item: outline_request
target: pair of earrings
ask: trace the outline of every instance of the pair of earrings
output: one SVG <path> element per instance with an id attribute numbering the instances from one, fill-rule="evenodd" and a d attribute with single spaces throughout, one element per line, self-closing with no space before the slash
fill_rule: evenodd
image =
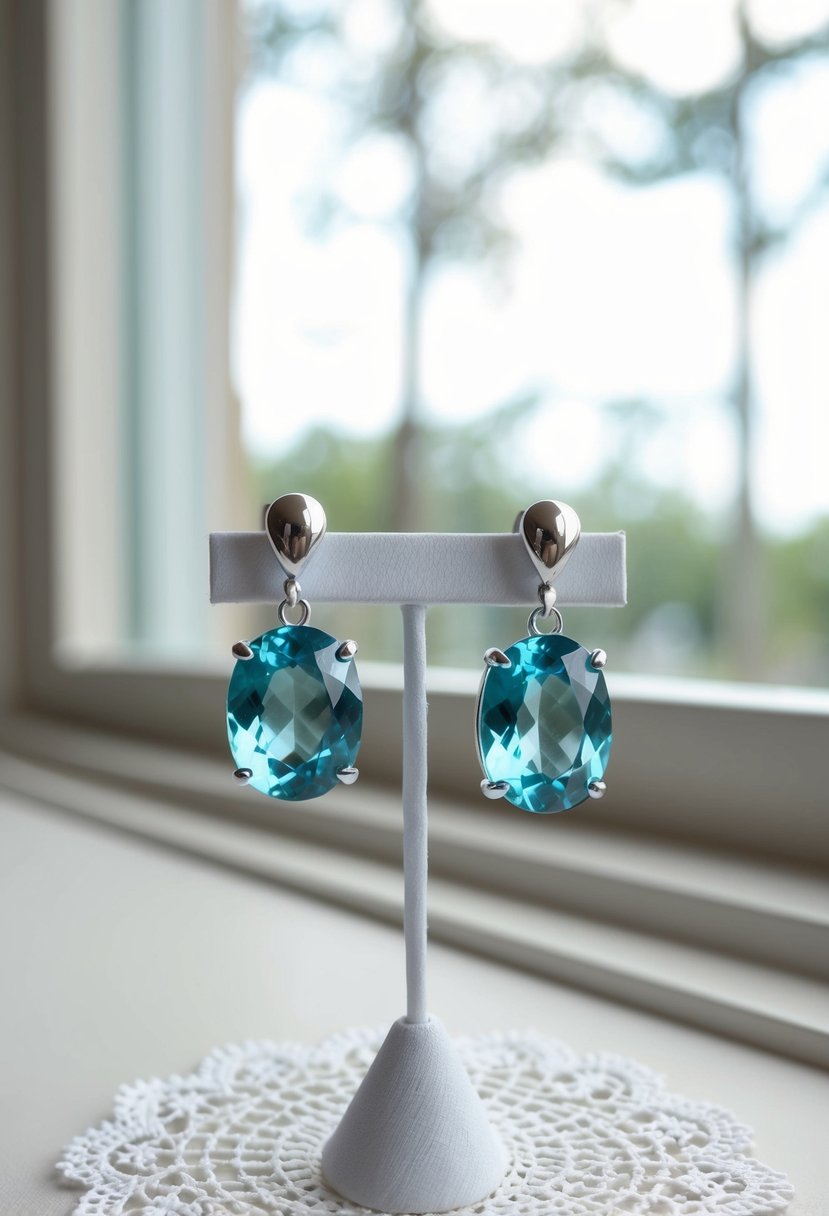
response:
<path id="1" fill-rule="evenodd" d="M 551 580 L 562 570 L 580 537 L 578 515 L 566 504 L 542 500 L 521 513 L 516 526 L 541 577 L 538 605 L 528 617 L 528 635 L 503 651 L 492 647 L 484 656 L 485 669 L 476 710 L 478 756 L 485 776 L 480 785 L 487 798 L 501 798 L 531 813 L 551 813 L 569 809 L 589 798 L 602 797 L 612 738 L 610 706 L 603 671 L 607 659 L 603 650 L 588 651 L 562 633 L 562 619 Z M 311 611 L 296 576 L 326 532 L 325 512 L 316 500 L 296 493 L 277 498 L 266 511 L 265 526 L 274 553 L 288 575 L 278 613 L 280 626 L 247 643 L 238 641 L 232 649 L 237 661 L 229 685 L 227 711 L 229 744 L 237 766 L 233 778 L 271 797 L 299 802 L 323 795 L 339 783 L 352 784 L 359 775 L 355 766 L 362 730 L 362 695 L 355 663 L 356 642 L 339 640 L 309 625 Z M 543 634 L 537 622 L 553 618 L 553 629 Z M 299 609 L 299 618 L 292 623 L 287 615 Z"/>

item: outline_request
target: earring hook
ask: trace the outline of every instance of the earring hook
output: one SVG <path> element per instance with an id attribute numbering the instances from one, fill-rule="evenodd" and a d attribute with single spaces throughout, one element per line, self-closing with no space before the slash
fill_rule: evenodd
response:
<path id="1" fill-rule="evenodd" d="M 288 576 L 284 583 L 285 599 L 279 604 L 278 613 L 282 626 L 288 624 L 286 609 L 300 606 L 302 613 L 298 625 L 305 625 L 310 617 L 310 604 L 302 597 L 297 575 L 325 534 L 326 528 L 325 511 L 319 502 L 311 496 L 295 493 L 280 496 L 270 504 L 265 513 L 265 528 L 273 551 Z"/>

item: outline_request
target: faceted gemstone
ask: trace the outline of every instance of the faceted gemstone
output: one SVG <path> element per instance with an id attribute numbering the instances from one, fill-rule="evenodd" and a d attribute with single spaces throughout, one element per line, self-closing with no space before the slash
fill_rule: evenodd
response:
<path id="1" fill-rule="evenodd" d="M 511 667 L 489 667 L 485 673 L 478 702 L 478 744 L 481 763 L 488 780 L 508 782 L 507 800 L 517 807 L 536 813 L 551 813 L 570 809 L 588 798 L 588 783 L 602 779 L 608 762 L 612 738 L 610 705 L 603 672 L 591 667 L 590 652 L 562 634 L 549 634 L 521 639 L 504 652 L 511 661 Z"/>
<path id="2" fill-rule="evenodd" d="M 338 783 L 337 770 L 354 765 L 360 742 L 362 722 L 362 695 L 354 660 L 342 661 L 335 656 L 341 642 L 324 632 L 312 627 L 287 625 L 264 634 L 249 643 L 253 658 L 237 661 L 228 688 L 227 712 L 229 745 L 237 766 L 253 772 L 249 784 L 266 795 L 292 801 L 306 800 L 325 794 Z"/>

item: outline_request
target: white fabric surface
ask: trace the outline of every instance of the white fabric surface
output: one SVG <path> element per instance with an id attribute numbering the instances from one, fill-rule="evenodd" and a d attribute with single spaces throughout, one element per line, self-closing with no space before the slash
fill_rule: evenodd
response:
<path id="1" fill-rule="evenodd" d="M 303 595 L 311 602 L 347 602 L 407 604 L 472 603 L 533 606 L 537 601 L 538 575 L 518 534 L 449 534 L 327 533 L 299 575 Z M 281 602 L 285 575 L 264 532 L 239 533 L 213 533 L 210 537 L 210 594 L 212 603 Z M 560 605 L 620 606 L 626 602 L 625 535 L 621 533 L 583 534 L 564 570 L 554 580 Z"/>
<path id="2" fill-rule="evenodd" d="M 660 1079 L 642 1064 L 616 1055 L 578 1055 L 560 1044 L 532 1035 L 509 1033 L 457 1040 L 460 1055 L 510 1156 L 506 1177 L 490 1198 L 459 1211 L 459 1216 L 615 1216 L 776 1216 L 785 1212 L 793 1192 L 787 1178 L 748 1156 L 752 1134 L 725 1110 L 665 1092 Z M 323 1147 L 380 1046 L 384 1033 L 351 1029 L 314 1046 L 266 1042 L 216 1048 L 193 1074 L 125 1085 L 116 1093 L 113 1118 L 72 1140 L 57 1167 L 64 1178 L 84 1189 L 75 1209 L 77 1216 L 120 1216 L 127 1213 L 164 1213 L 168 1216 L 361 1216 L 364 1210 L 338 1198 L 321 1180 L 320 1160 Z M 425 1157 L 431 1152 L 427 1137 L 421 1148 Z"/>

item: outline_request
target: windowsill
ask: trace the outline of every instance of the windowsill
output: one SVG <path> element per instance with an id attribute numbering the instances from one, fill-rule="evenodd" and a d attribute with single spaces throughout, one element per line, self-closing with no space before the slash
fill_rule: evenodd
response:
<path id="1" fill-rule="evenodd" d="M 551 824 L 531 816 L 507 816 L 488 807 L 433 800 L 430 811 L 430 930 L 432 939 L 686 1023 L 812 1063 L 829 1061 L 829 1031 L 825 1008 L 827 897 L 821 878 L 805 870 L 669 839 L 581 824 L 577 817 L 562 817 Z M 21 794 L 264 881 L 397 925 L 402 920 L 401 831 L 397 795 L 361 783 L 301 808 L 273 804 L 232 786 L 222 762 L 49 720 L 21 717 L 0 723 L 1 784 Z"/>
<path id="2" fill-rule="evenodd" d="M 750 710 L 767 713 L 829 716 L 829 689 L 697 677 L 613 672 L 614 696 L 630 701 L 731 710 Z M 107 651 L 98 646 L 90 649 L 57 645 L 53 660 L 58 670 L 71 674 L 119 675 L 125 672 L 153 676 L 190 675 L 196 667 L 201 676 L 226 681 L 230 661 L 225 654 L 182 653 L 180 647 L 172 651 L 155 650 L 145 644 L 120 644 Z M 476 695 L 481 675 L 479 668 L 435 666 L 429 668 L 427 683 L 430 694 Z M 402 666 L 398 663 L 367 660 L 360 657 L 361 683 L 369 689 L 401 692 L 403 685 Z"/>
<path id="3" fill-rule="evenodd" d="M 191 1068 L 214 1044 L 260 1038 L 316 1039 L 347 1025 L 389 1025 L 404 1008 L 401 934 L 386 926 L 226 868 L 114 833 L 95 823 L 5 793 L 0 799 L 3 846 L 0 862 L 3 974 L 16 976 L 0 1009 L 0 1041 L 10 1048 L 3 1067 L 7 1110 L 0 1145 L 0 1170 L 8 1210 L 64 1216 L 71 1201 L 49 1175 L 65 1140 L 106 1116 L 119 1082 Z M 819 1216 L 825 1199 L 820 1134 L 829 1091 L 825 1073 L 434 943 L 430 955 L 430 1006 L 455 1034 L 529 1024 L 582 1050 L 604 1050 L 636 1057 L 667 1076 L 669 1088 L 728 1107 L 756 1129 L 756 1151 L 761 1160 L 790 1174 L 798 1194 L 789 1216 Z"/>
<path id="4" fill-rule="evenodd" d="M 808 690 L 784 690 L 772 701 L 769 689 L 657 680 L 617 674 L 612 682 L 614 745 L 609 781 L 612 795 L 591 808 L 590 820 L 640 833 L 704 841 L 709 847 L 751 852 L 807 868 L 829 863 L 829 817 L 825 816 L 826 793 L 822 775 L 813 758 L 825 749 L 827 697 Z M 33 669 L 29 701 L 44 714 L 137 739 L 161 739 L 171 747 L 220 753 L 228 662 L 222 675 L 208 663 L 197 670 L 152 666 L 83 668 L 70 671 L 40 653 Z M 431 787 L 463 802 L 478 789 L 480 770 L 471 739 L 476 673 L 434 669 L 429 674 L 429 761 Z M 399 783 L 401 695 L 400 669 L 360 663 L 367 690 L 360 768 L 375 780 L 393 785 Z"/>

